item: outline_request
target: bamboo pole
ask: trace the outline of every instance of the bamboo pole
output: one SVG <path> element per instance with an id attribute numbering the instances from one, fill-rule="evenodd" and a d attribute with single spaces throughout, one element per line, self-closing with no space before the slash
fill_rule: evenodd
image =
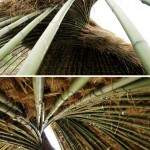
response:
<path id="1" fill-rule="evenodd" d="M 12 31 L 12 29 L 13 29 L 25 22 L 34 17 L 42 12 L 43 11 L 37 11 L 32 13 L 28 15 L 27 15 L 16 21 L 7 26 L 6 26 L 0 30 L 0 38 L 4 35 L 10 31 Z"/>
<path id="2" fill-rule="evenodd" d="M 59 11 L 55 16 L 46 29 L 33 48 L 31 52 L 25 61 L 23 65 L 17 74 L 20 75 L 35 75 L 38 71 L 43 60 L 54 37 L 57 31 L 58 30 L 60 25 L 66 14 L 72 5 L 75 0 L 68 0 L 62 7 Z M 29 69 L 26 69 L 27 68 Z"/>
<path id="3" fill-rule="evenodd" d="M 0 102 L 8 106 L 9 107 L 10 107 L 14 110 L 16 110 L 20 112 L 21 114 L 22 112 L 12 101 L 8 100 L 7 96 L 6 98 L 6 95 L 5 95 L 0 91 Z"/>
<path id="4" fill-rule="evenodd" d="M 46 11 L 41 14 L 41 15 L 37 17 L 23 29 L 14 37 L 5 45 L 0 49 L 0 61 L 10 53 L 16 46 L 20 44 L 20 43 L 34 28 L 47 16 L 58 6 L 54 6 L 56 7 L 51 7 L 47 9 L 46 10 Z"/>
<path id="5" fill-rule="evenodd" d="M 77 127 L 80 132 L 88 138 L 86 139 L 91 139 L 92 143 L 99 143 L 101 146 L 102 147 L 105 149 L 107 149 L 106 145 L 103 145 L 105 144 L 101 142 L 100 139 L 99 139 L 89 130 L 84 127 L 80 124 L 74 120 L 70 120 L 70 118 L 68 121 L 70 126 L 71 123 L 74 127 Z M 100 149 L 99 145 L 97 145 L 98 147 L 98 149 Z"/>
<path id="6" fill-rule="evenodd" d="M 21 19 L 21 16 L 17 16 L 3 21 L 1 22 L 0 23 L 0 28 L 1 28 L 19 19 L 20 17 Z"/>
<path id="7" fill-rule="evenodd" d="M 80 105 L 84 105 L 84 103 L 88 103 L 90 100 L 98 97 L 100 100 L 100 96 L 101 97 L 105 94 L 107 94 L 112 91 L 116 89 L 126 85 L 130 83 L 134 82 L 142 78 L 138 77 L 134 77 L 132 78 L 122 78 L 116 82 L 111 84 L 107 85 L 100 89 L 98 89 L 91 93 L 86 96 L 79 101 L 63 110 L 61 113 L 62 114 L 59 114 L 52 118 L 52 120 L 55 120 L 59 115 L 59 118 L 64 115 L 65 112 L 65 115 L 68 111 L 72 111 L 72 109 L 79 106 Z"/>
<path id="8" fill-rule="evenodd" d="M 74 94 L 86 84 L 90 79 L 90 77 L 78 77 L 80 78 L 76 78 L 70 86 L 68 90 L 61 94 L 61 95 L 57 100 L 55 104 L 55 107 L 49 111 L 47 115 L 46 116 L 45 120 L 45 124 L 46 126 L 48 122 L 49 123 L 48 121 L 52 116 L 62 105 L 62 103 L 63 105 L 65 101 Z"/>
<path id="9" fill-rule="evenodd" d="M 0 105 L 0 111 L 1 111 L 7 114 L 8 115 L 14 120 L 20 123 L 24 126 L 29 130 L 30 130 L 36 140 L 40 143 L 41 143 L 40 135 L 39 134 L 35 127 L 30 123 L 26 121 L 24 117 L 23 116 L 19 116 L 14 113 L 13 110 L 4 105 Z"/>
<path id="10" fill-rule="evenodd" d="M 11 123 L 7 123 L 6 121 L 0 119 L 0 123 L 3 127 L 4 126 L 8 125 L 10 129 L 14 130 L 20 133 L 25 136 L 30 140 L 38 144 L 38 143 L 32 134 L 32 137 L 28 132 L 21 129 L 15 125 Z"/>
<path id="11" fill-rule="evenodd" d="M 42 128 L 40 127 L 41 123 L 42 107 L 43 109 L 42 104 L 43 98 L 44 88 L 45 78 L 43 77 L 34 77 L 33 80 L 34 93 L 35 97 L 36 114 L 37 127 L 38 129 Z"/>
<path id="12" fill-rule="evenodd" d="M 150 0 L 141 0 L 141 2 L 150 6 Z"/>
<path id="13" fill-rule="evenodd" d="M 131 42 L 136 53 L 141 61 L 141 62 L 145 69 L 148 75 L 149 73 L 150 75 L 150 62 L 149 64 L 150 56 L 150 48 L 148 44 L 136 28 L 120 7 L 117 5 L 116 4 L 113 0 L 105 0 L 108 5 L 112 10 L 120 22 L 126 33 L 131 41 Z"/>

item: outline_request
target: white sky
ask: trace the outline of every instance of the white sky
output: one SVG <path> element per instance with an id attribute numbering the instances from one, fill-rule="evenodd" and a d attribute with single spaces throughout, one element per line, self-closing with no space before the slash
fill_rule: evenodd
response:
<path id="1" fill-rule="evenodd" d="M 142 35 L 149 44 L 150 46 L 150 6 L 148 6 L 144 4 L 139 0 L 114 0 L 123 10 Z M 124 31 L 118 20 L 110 8 L 105 1 L 106 0 L 98 0 L 98 1 L 94 6 L 91 12 L 91 18 L 93 18 L 100 26 L 113 32 L 117 35 L 121 37 L 127 41 L 129 41 L 129 40 Z"/>
<path id="2" fill-rule="evenodd" d="M 55 135 L 51 127 L 49 125 L 44 131 L 50 143 L 53 147 L 55 150 L 61 150 L 61 149 Z"/>

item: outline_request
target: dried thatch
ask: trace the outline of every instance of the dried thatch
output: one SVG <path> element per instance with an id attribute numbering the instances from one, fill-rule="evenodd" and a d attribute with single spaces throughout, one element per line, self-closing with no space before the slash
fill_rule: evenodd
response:
<path id="1" fill-rule="evenodd" d="M 39 70 L 38 74 L 63 75 L 70 74 L 88 74 L 92 74 L 96 75 L 101 74 L 105 75 L 116 74 L 122 75 L 123 74 L 145 74 L 145 72 L 131 45 L 125 42 L 114 34 L 113 33 L 102 28 L 89 18 L 91 8 L 96 1 L 96 0 L 91 1 L 87 0 L 86 1 L 76 0 L 66 15 L 53 41 L 50 46 L 48 51 Z M 59 10 L 59 7 L 47 17 L 30 32 L 24 40 L 20 43 L 19 47 L 14 48 L 14 52 L 10 52 L 14 58 L 19 58 L 14 60 L 10 55 L 6 62 L 2 62 L 2 65 L 0 71 L 1 74 L 16 74 L 16 73 L 20 67 L 20 64 L 25 60 L 28 55 L 28 52 L 33 48 L 37 41 L 44 31 L 50 22 L 54 17 Z M 65 1 L 44 1 L 42 5 L 40 0 L 33 2 L 32 0 L 24 1 L 18 1 L 16 0 L 11 2 L 3 2 L 1 5 L 3 12 L 7 13 L 7 15 L 12 15 L 27 14 L 35 10 L 47 7 L 50 5 L 56 5 L 57 2 L 61 9 L 61 7 Z M 28 24 L 35 18 L 33 18 L 17 27 L 1 38 L 2 43 L 0 47 L 2 47 L 22 29 Z M 5 3 L 10 7 L 6 9 Z M 12 3 L 9 6 L 7 3 Z M 19 3 L 22 3 L 21 8 Z M 12 14 L 9 13 L 12 12 Z"/>
<path id="2" fill-rule="evenodd" d="M 60 108 L 53 114 L 51 125 L 56 133 L 57 136 L 60 143 L 64 149 L 74 149 L 75 147 L 78 149 L 98 149 L 102 148 L 105 149 L 120 150 L 123 148 L 142 150 L 150 148 L 149 116 L 150 110 L 150 88 L 148 83 L 150 82 L 149 78 L 135 79 L 138 81 L 133 82 L 134 86 L 131 83 L 126 86 L 114 90 L 112 85 L 118 82 L 121 78 L 110 78 L 96 77 L 90 79 L 86 85 L 79 90 L 72 96 L 66 100 Z M 37 146 L 34 142 L 32 132 L 22 124 L 11 118 L 8 113 L 11 111 L 16 113 L 19 118 L 20 112 L 13 110 L 15 104 L 20 110 L 27 123 L 32 123 L 33 126 L 36 126 L 35 116 L 36 118 L 36 112 L 33 88 L 32 82 L 32 78 L 0 78 L 0 92 L 6 95 L 7 99 L 14 104 L 5 112 L 1 110 L 8 105 L 8 101 L 5 104 L 1 102 L 0 103 L 0 133 L 5 134 L 11 134 L 12 138 L 18 139 L 20 135 L 20 139 L 18 143 L 14 142 L 16 146 L 22 142 L 27 143 L 22 147 L 29 149 L 28 147 L 29 141 L 26 141 L 22 136 L 24 133 L 20 133 L 13 127 L 21 128 L 28 136 L 32 135 L 31 141 L 34 143 L 32 148 L 37 149 Z M 44 86 L 44 96 L 43 101 L 46 114 L 56 106 L 56 101 L 64 91 L 68 91 L 68 89 L 76 78 L 53 78 L 47 77 Z M 97 98 L 92 98 L 88 101 L 81 104 L 80 106 L 80 102 L 91 93 L 98 96 Z M 112 86 L 113 91 L 106 93 L 106 88 L 106 86 Z M 95 91 L 98 89 L 107 94 L 102 94 L 102 96 Z M 3 139 L 0 134 L 0 141 Z M 132 85 L 132 88 L 126 88 L 130 86 Z"/>

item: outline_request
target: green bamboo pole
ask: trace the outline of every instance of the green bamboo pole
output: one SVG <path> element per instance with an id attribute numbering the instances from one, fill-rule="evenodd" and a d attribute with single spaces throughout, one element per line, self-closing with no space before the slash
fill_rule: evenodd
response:
<path id="1" fill-rule="evenodd" d="M 108 130 L 102 129 L 97 127 L 96 129 L 99 129 L 102 133 L 103 131 L 103 135 L 104 134 L 107 136 L 118 145 L 119 145 L 120 148 L 124 150 L 132 150 L 128 145 L 121 141 L 120 137 L 118 138 L 115 134 L 115 136 L 110 132 L 106 131 Z"/>
<path id="2" fill-rule="evenodd" d="M 141 0 L 141 2 L 150 6 L 150 0 Z"/>
<path id="3" fill-rule="evenodd" d="M 55 107 L 49 111 L 47 115 L 46 116 L 45 121 L 45 125 L 47 125 L 47 122 L 49 125 L 50 121 L 49 124 L 48 121 L 52 116 L 62 105 L 62 103 L 63 105 L 65 101 L 79 90 L 90 80 L 90 77 L 78 77 L 80 78 L 76 78 L 70 86 L 68 90 L 61 94 L 61 95 L 58 99 L 55 104 Z"/>
<path id="4" fill-rule="evenodd" d="M 148 145 L 150 144 L 146 142 L 148 141 L 142 140 L 144 139 L 139 139 L 131 133 L 131 134 L 127 132 L 125 132 L 121 130 L 119 130 L 120 126 L 120 123 L 118 127 L 118 124 L 116 129 L 115 127 L 115 132 L 111 129 L 112 125 L 109 121 L 109 125 L 111 126 L 106 125 L 104 121 L 103 125 L 101 121 L 99 122 L 93 122 L 92 120 L 86 121 L 85 119 L 85 122 L 89 123 L 90 121 L 92 125 L 97 126 L 100 130 L 102 126 L 103 127 L 107 129 L 107 130 L 113 132 L 111 133 L 116 134 L 119 136 L 121 134 L 117 134 L 119 132 L 123 134 L 124 134 L 125 138 L 124 136 L 124 138 L 127 140 L 130 140 L 135 144 L 136 144 L 141 147 L 145 149 L 147 148 L 144 146 L 145 144 Z M 135 141 L 129 138 L 131 138 L 132 137 L 134 139 L 139 140 L 137 141 L 141 140 L 142 143 L 144 143 L 144 145 L 139 145 L 140 144 Z M 127 138 L 125 135 L 128 135 Z M 117 128 L 117 133 L 116 131 Z"/>
<path id="5" fill-rule="evenodd" d="M 67 111 L 72 111 L 72 109 L 79 106 L 80 105 L 84 105 L 84 103 L 89 103 L 91 99 L 96 98 L 98 97 L 99 99 L 105 94 L 107 94 L 112 91 L 116 89 L 131 83 L 136 81 L 140 79 L 140 77 L 133 77 L 131 78 L 122 78 L 116 82 L 115 82 L 111 84 L 107 85 L 100 89 L 98 89 L 91 93 L 86 96 L 79 101 L 63 110 L 61 113 L 61 114 L 56 115 L 52 120 L 57 118 L 57 116 L 62 116 L 63 114 L 69 112 Z"/>
<path id="6" fill-rule="evenodd" d="M 28 15 L 27 15 L 16 21 L 7 26 L 6 26 L 0 30 L 0 38 L 5 34 L 9 32 L 9 31 L 13 31 L 11 30 L 13 29 L 25 22 L 34 17 L 42 12 L 43 11 L 37 11 L 32 13 Z"/>
<path id="7" fill-rule="evenodd" d="M 131 142 L 145 150 L 148 150 L 148 147 L 145 146 L 145 144 L 143 144 L 139 143 L 139 140 L 141 140 L 142 143 L 144 143 L 146 142 L 142 139 L 140 139 L 139 139 L 132 135 L 128 133 L 118 130 L 117 131 L 117 132 L 114 131 L 109 128 L 111 127 L 108 127 L 105 125 L 98 124 L 97 126 L 100 128 L 103 128 L 111 132 L 116 135 L 120 136 L 121 138 L 126 139 L 126 140 Z"/>
<path id="8" fill-rule="evenodd" d="M 13 38 L 6 44 L 0 49 L 0 61 L 12 51 L 16 46 L 20 44 L 20 43 L 34 28 L 47 16 L 58 6 L 54 6 L 56 7 L 51 7 L 47 9 L 46 10 L 46 11 L 41 14 L 41 15 L 37 17 L 22 30 Z"/>
<path id="9" fill-rule="evenodd" d="M 41 142 L 40 136 L 38 132 L 32 124 L 26 121 L 26 119 L 22 116 L 17 116 L 12 109 L 9 108 L 4 105 L 0 105 L 0 111 L 2 111 L 2 112 L 7 114 L 8 115 L 14 120 L 20 123 L 24 126 L 29 130 L 31 131 L 31 132 L 39 143 Z"/>
<path id="10" fill-rule="evenodd" d="M 35 97 L 36 114 L 37 128 L 40 129 L 42 113 L 42 103 L 43 99 L 44 89 L 45 78 L 43 77 L 34 77 L 33 80 L 34 93 Z"/>
<path id="11" fill-rule="evenodd" d="M 74 140 L 74 145 L 75 145 L 77 150 L 79 150 L 77 149 L 84 150 L 83 146 L 79 141 L 74 134 L 71 129 L 71 125 L 69 124 L 70 125 L 66 125 L 63 121 L 63 126 L 61 123 L 61 125 L 63 128 L 65 132 L 65 134 L 66 132 L 68 136 L 69 134 L 69 138 L 70 137 L 73 142 Z M 79 147 L 80 145 L 80 148 Z"/>
<path id="12" fill-rule="evenodd" d="M 5 95 L 0 91 L 0 102 L 8 106 L 9 107 L 10 107 L 14 110 L 16 110 L 20 112 L 21 114 L 22 112 L 12 101 L 8 100 L 7 96 L 6 98 L 6 95 Z"/>
<path id="13" fill-rule="evenodd" d="M 124 121 L 116 119 L 102 118 L 101 119 L 101 120 L 99 120 L 97 118 L 95 119 L 93 118 L 91 119 L 88 117 L 81 117 L 83 116 L 77 117 L 76 115 L 76 118 L 74 117 L 76 120 L 80 120 L 80 121 L 89 119 L 89 120 L 92 120 L 94 122 L 101 122 L 102 119 L 102 121 L 110 122 L 108 123 L 112 122 L 117 123 L 121 124 L 120 123 L 125 125 L 129 125 L 129 126 L 133 127 L 142 128 L 140 129 L 147 131 L 145 132 L 149 131 L 148 132 L 150 131 L 149 127 L 144 126 L 133 122 L 131 124 L 131 120 L 130 122 L 128 121 Z"/>
<path id="14" fill-rule="evenodd" d="M 1 28 L 19 19 L 20 17 L 21 19 L 21 16 L 17 16 L 3 21 L 1 22 L 0 23 L 0 28 Z"/>
<path id="15" fill-rule="evenodd" d="M 25 130 L 21 129 L 15 125 L 11 123 L 9 123 L 5 121 L 0 119 L 0 125 L 5 126 L 7 126 L 8 125 L 10 129 L 11 129 L 20 133 L 24 136 L 26 137 L 24 138 L 27 138 L 31 141 L 37 144 L 38 144 L 38 143 L 33 136 L 32 136 L 28 133 L 26 132 L 28 131 L 23 131 Z"/>
<path id="16" fill-rule="evenodd" d="M 70 8 L 75 0 L 68 0 L 62 7 L 59 11 L 55 16 L 46 29 L 33 48 L 31 52 L 25 61 L 23 65 L 17 74 L 20 75 L 35 75 L 38 71 L 43 60 L 54 37 L 63 19 Z M 26 69 L 27 68 L 29 69 Z"/>
<path id="17" fill-rule="evenodd" d="M 10 18 L 11 17 L 3 17 L 1 18 L 0 19 L 0 24 L 3 20 L 4 21 Z"/>
<path id="18" fill-rule="evenodd" d="M 150 78 L 144 78 L 140 80 L 138 80 L 138 81 L 127 85 L 122 87 L 115 90 L 114 91 L 118 93 L 124 91 L 130 91 L 128 90 L 132 91 L 132 88 L 135 92 L 135 88 L 143 87 L 149 85 L 150 85 Z"/>
<path id="19" fill-rule="evenodd" d="M 68 122 L 78 129 L 81 133 L 87 137 L 87 139 L 91 139 L 92 143 L 98 143 L 105 149 L 107 149 L 106 145 L 103 145 L 105 144 L 101 142 L 100 139 L 99 139 L 89 130 L 88 130 L 77 122 L 78 121 L 72 120 L 69 119 Z M 99 149 L 100 149 L 99 145 L 97 145 Z"/>
<path id="20" fill-rule="evenodd" d="M 76 144 L 75 146 L 74 141 L 72 141 L 68 134 L 64 131 L 64 129 L 61 124 L 58 124 L 57 122 L 57 128 L 59 128 L 59 129 L 66 140 L 70 148 L 70 149 L 77 150 L 79 150 L 76 148 Z"/>
<path id="21" fill-rule="evenodd" d="M 21 143 L 32 147 L 33 148 L 38 148 L 38 145 L 36 145 L 33 143 L 31 143 L 25 139 L 24 139 L 20 136 L 19 138 L 19 135 L 12 133 L 8 133 L 1 131 L 0 132 L 0 136 L 2 137 L 3 136 L 7 138 L 8 136 L 8 138 L 15 139 L 15 140 L 20 142 Z"/>
<path id="22" fill-rule="evenodd" d="M 141 61 L 141 62 L 143 65 L 148 75 L 149 73 L 150 75 L 150 62 L 149 64 L 150 56 L 150 48 L 148 44 L 136 28 L 120 7 L 117 5 L 116 4 L 113 0 L 105 0 L 106 2 L 112 10 L 120 22 L 126 33 L 131 41 L 131 42 L 136 53 Z"/>

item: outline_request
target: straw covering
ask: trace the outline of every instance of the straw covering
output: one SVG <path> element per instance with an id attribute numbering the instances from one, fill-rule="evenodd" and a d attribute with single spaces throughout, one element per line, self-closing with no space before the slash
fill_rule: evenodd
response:
<path id="1" fill-rule="evenodd" d="M 46 144 L 46 139 L 42 131 L 50 124 L 54 131 L 62 149 L 72 149 L 70 150 L 79 149 L 83 150 L 108 149 L 116 150 L 129 149 L 146 150 L 150 148 L 150 124 L 149 120 L 150 106 L 150 78 L 142 78 L 138 77 L 132 78 L 102 78 L 104 77 L 96 78 L 52 78 L 48 77 L 44 78 L 18 78 L 0 78 L 0 119 L 0 148 L 6 149 L 8 148 L 14 150 L 21 146 L 22 150 L 27 149 L 31 150 L 52 149 Z"/>

